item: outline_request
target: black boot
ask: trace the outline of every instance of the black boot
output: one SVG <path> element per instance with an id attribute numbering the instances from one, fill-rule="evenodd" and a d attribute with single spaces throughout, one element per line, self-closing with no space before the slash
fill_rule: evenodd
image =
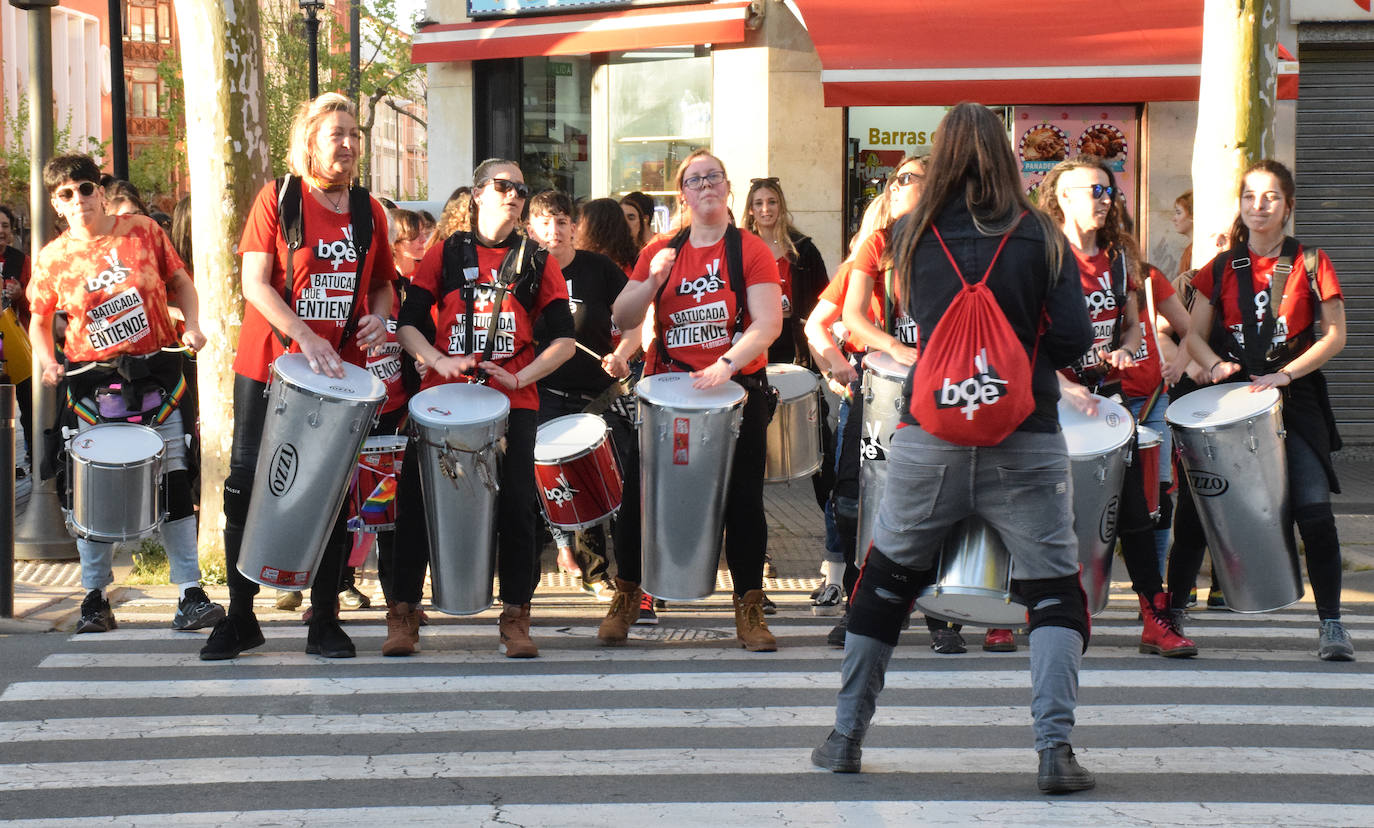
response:
<path id="1" fill-rule="evenodd" d="M 256 616 L 249 614 L 228 614 L 217 622 L 206 643 L 199 652 L 200 660 L 226 660 L 236 658 L 245 650 L 251 649 L 266 643 Z"/>
<path id="2" fill-rule="evenodd" d="M 1092 789 L 1095 785 L 1095 776 L 1080 766 L 1076 760 L 1071 746 L 1066 743 L 1039 751 L 1038 787 L 1040 791 L 1046 793 L 1065 793 Z"/>
<path id="3" fill-rule="evenodd" d="M 812 751 L 811 758 L 812 764 L 818 767 L 840 773 L 858 773 L 861 767 L 861 743 L 857 740 L 845 736 L 832 729 L 824 743 Z"/>
<path id="4" fill-rule="evenodd" d="M 314 614 L 310 623 L 307 638 L 306 653 L 329 658 L 352 658 L 356 656 L 355 646 L 334 616 L 333 607 L 327 612 Z"/>

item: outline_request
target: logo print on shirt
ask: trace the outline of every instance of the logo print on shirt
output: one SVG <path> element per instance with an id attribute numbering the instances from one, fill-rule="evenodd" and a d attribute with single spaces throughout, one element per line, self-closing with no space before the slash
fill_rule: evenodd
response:
<path id="1" fill-rule="evenodd" d="M 120 262 L 116 250 L 112 250 L 104 256 L 107 267 L 95 276 L 87 280 L 86 286 L 87 292 L 94 292 L 123 282 L 131 270 Z"/>
<path id="2" fill-rule="evenodd" d="M 1256 322 L 1262 322 L 1267 314 L 1269 305 L 1271 300 L 1269 290 L 1259 292 L 1254 295 L 1255 315 Z"/>
<path id="3" fill-rule="evenodd" d="M 322 239 L 318 239 L 316 243 L 316 257 L 321 260 L 331 261 L 335 271 L 346 261 L 352 263 L 357 263 L 357 255 L 353 240 L 353 229 L 351 225 L 343 227 L 344 239 L 327 243 Z"/>
<path id="4" fill-rule="evenodd" d="M 1085 296 L 1087 307 L 1090 313 L 1095 313 L 1106 310 L 1114 310 L 1117 306 L 1117 300 L 1115 295 L 1112 291 L 1109 276 L 1101 275 L 1097 277 L 1099 289 Z"/>
<path id="5" fill-rule="evenodd" d="M 720 290 L 724 287 L 724 283 L 719 276 L 719 259 L 714 259 L 707 267 L 707 273 L 699 278 L 692 280 L 685 279 L 681 282 L 676 291 L 679 296 L 693 295 L 695 301 L 700 302 L 705 295 Z"/>

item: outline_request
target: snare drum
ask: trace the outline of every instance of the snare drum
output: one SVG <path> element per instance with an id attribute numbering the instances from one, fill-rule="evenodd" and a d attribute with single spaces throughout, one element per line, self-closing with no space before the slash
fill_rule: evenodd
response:
<path id="1" fill-rule="evenodd" d="M 603 418 L 594 414 L 578 413 L 553 419 L 538 427 L 535 450 L 535 474 L 541 506 L 548 522 L 555 527 L 567 530 L 579 530 L 610 520 L 619 510 L 622 500 L 622 476 L 616 460 L 608 426 Z"/>
<path id="2" fill-rule="evenodd" d="M 1274 388 L 1252 393 L 1249 384 L 1231 383 L 1201 388 L 1171 403 L 1166 413 L 1176 449 L 1186 471 L 1220 585 L 1230 609 L 1240 612 L 1264 612 L 1289 606 L 1302 598 L 1304 590 L 1291 524 L 1285 442 L 1280 393 Z"/>
<path id="3" fill-rule="evenodd" d="M 500 475 L 499 464 L 509 416 L 509 397 L 487 386 L 467 383 L 450 383 L 429 388 L 413 396 L 409 403 L 412 462 L 418 459 L 430 552 L 432 602 L 436 609 L 455 616 L 479 613 L 492 605 L 493 566 L 496 554 L 496 523 Z"/>
<path id="4" fill-rule="evenodd" d="M 67 443 L 67 467 L 70 483 L 70 502 L 66 513 L 68 530 L 77 537 L 108 543 L 135 540 L 156 531 L 164 517 L 165 505 L 161 483 L 165 446 L 162 436 L 153 428 L 131 423 L 102 423 L 83 429 Z"/>
<path id="5" fill-rule="evenodd" d="M 1128 453 L 1135 426 L 1133 417 L 1127 409 L 1111 400 L 1096 395 L 1097 415 L 1089 417 L 1061 398 L 1058 408 L 1060 422 L 1069 453 L 1073 491 L 1074 528 L 1078 540 L 1082 579 L 1090 613 L 1095 615 L 1105 609 L 1109 596 L 1111 571 L 1117 536 L 1117 519 Z"/>
<path id="6" fill-rule="evenodd" d="M 713 593 L 723 537 L 726 492 L 747 394 L 737 382 L 726 382 L 708 389 L 694 389 L 692 377 L 685 373 L 666 373 L 643 378 L 637 385 L 641 466 L 643 586 L 645 592 L 669 600 L 699 600 Z"/>
<path id="7" fill-rule="evenodd" d="M 900 422 L 903 404 L 902 386 L 912 367 L 900 363 L 884 352 L 872 352 L 863 359 L 863 430 L 860 443 L 859 512 L 856 547 L 861 555 L 871 542 L 887 477 L 887 457 L 892 439 Z"/>
<path id="8" fill-rule="evenodd" d="M 942 549 L 936 582 L 924 590 L 916 600 L 917 606 L 926 614 L 946 621 L 998 628 L 1016 627 L 1027 623 L 1027 609 L 1012 592 L 1012 560 L 996 531 L 979 517 L 970 517 L 954 526 Z"/>
<path id="9" fill-rule="evenodd" d="M 815 374 L 802 366 L 787 364 L 769 364 L 766 370 L 769 383 L 777 392 L 778 404 L 773 417 L 767 427 L 765 482 L 781 482 L 810 477 L 820 469 L 822 461 L 819 415 L 820 403 L 820 384 Z"/>
<path id="10" fill-rule="evenodd" d="M 348 530 L 359 533 L 375 533 L 393 530 L 395 525 L 397 481 L 401 469 L 407 441 L 405 437 L 393 435 L 367 437 L 358 458 L 356 470 L 350 485 Z"/>
<path id="11" fill-rule="evenodd" d="M 1160 462 L 1159 457 L 1162 440 L 1161 435 L 1149 427 L 1137 424 L 1137 441 L 1135 462 L 1140 464 L 1144 489 L 1144 497 L 1150 517 L 1157 520 L 1161 513 L 1160 492 Z"/>
<path id="12" fill-rule="evenodd" d="M 311 371 L 306 356 L 295 352 L 275 359 L 267 394 L 268 402 L 238 568 L 246 578 L 266 586 L 295 591 L 307 589 L 313 580 L 348 491 L 358 456 L 386 394 L 383 384 L 363 368 L 345 363 L 341 380 Z"/>

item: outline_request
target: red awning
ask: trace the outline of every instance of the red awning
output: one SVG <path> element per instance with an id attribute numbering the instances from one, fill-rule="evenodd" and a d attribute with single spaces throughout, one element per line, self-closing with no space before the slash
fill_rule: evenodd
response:
<path id="1" fill-rule="evenodd" d="M 704 4 L 660 7 L 584 14 L 503 19 L 470 23 L 429 26 L 414 36 L 411 61 L 420 63 L 577 54 L 687 45 L 738 43 L 744 41 L 749 2 L 714 2 Z"/>
<path id="2" fill-rule="evenodd" d="M 791 0 L 800 10 L 821 59 L 826 106 L 895 105 L 946 105 L 972 99 L 988 104 L 1120 103 L 1198 99 L 1202 39 L 1203 0 L 1091 0 L 1038 5 L 1002 0 L 951 3 L 941 0 Z M 1279 97 L 1296 98 L 1296 63 L 1280 61 Z M 1037 13 L 1034 8 L 1053 8 L 1053 13 Z"/>

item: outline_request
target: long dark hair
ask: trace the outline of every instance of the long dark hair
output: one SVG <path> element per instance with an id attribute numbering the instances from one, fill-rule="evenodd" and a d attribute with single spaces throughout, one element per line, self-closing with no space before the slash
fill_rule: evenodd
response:
<path id="1" fill-rule="evenodd" d="M 1143 284 L 1139 247 L 1132 234 L 1133 224 L 1126 210 L 1124 199 L 1120 196 L 1115 177 L 1109 165 L 1097 156 L 1081 154 L 1057 164 L 1046 176 L 1040 185 L 1039 196 L 1041 207 L 1060 229 L 1066 218 L 1057 198 L 1058 182 L 1063 173 L 1075 169 L 1096 169 L 1104 173 L 1113 191 L 1113 197 L 1102 227 L 1097 230 L 1096 239 L 1098 246 L 1110 259 L 1117 255 L 1124 257 L 1127 269 L 1129 286 L 1138 290 Z"/>
<path id="2" fill-rule="evenodd" d="M 946 204 L 956 197 L 962 197 L 979 232 L 987 236 L 998 236 L 1009 231 L 1024 210 L 1041 225 L 1045 244 L 1046 265 L 1051 283 L 1057 278 L 1064 256 L 1062 233 L 1046 215 L 1035 209 L 1024 192 L 1021 176 L 1001 119 L 982 104 L 963 102 L 954 107 L 942 120 L 935 135 L 934 148 L 926 167 L 923 191 L 911 213 L 899 224 L 892 240 L 899 286 L 903 295 L 909 296 L 911 265 L 916 245 Z"/>
<path id="3" fill-rule="evenodd" d="M 655 210 L 654 200 L 644 192 L 634 191 L 625 195 L 618 203 L 622 206 L 627 204 L 636 210 L 640 217 L 638 234 L 631 237 L 638 250 L 642 249 L 653 236 L 651 224 Z M 621 221 L 625 220 L 622 212 Z"/>
<path id="4" fill-rule="evenodd" d="M 1243 197 L 1245 185 L 1245 177 L 1254 172 L 1260 171 L 1269 173 L 1275 176 L 1283 193 L 1288 214 L 1285 218 L 1285 227 L 1295 203 L 1295 180 L 1293 174 L 1284 164 L 1272 159 L 1263 159 L 1248 166 L 1241 175 L 1237 193 L 1238 200 Z M 1230 242 L 1232 246 L 1248 242 L 1249 230 L 1238 211 L 1230 232 Z"/>
<path id="5" fill-rule="evenodd" d="M 173 211 L 171 231 L 169 235 L 175 248 L 187 267 L 189 273 L 193 267 L 193 257 L 191 195 L 187 195 L 178 201 Z"/>
<path id="6" fill-rule="evenodd" d="M 621 205 L 611 198 L 597 198 L 584 203 L 581 208 L 575 232 L 574 248 L 599 253 L 606 256 L 623 268 L 633 267 L 637 258 L 639 249 L 630 233 Z"/>

